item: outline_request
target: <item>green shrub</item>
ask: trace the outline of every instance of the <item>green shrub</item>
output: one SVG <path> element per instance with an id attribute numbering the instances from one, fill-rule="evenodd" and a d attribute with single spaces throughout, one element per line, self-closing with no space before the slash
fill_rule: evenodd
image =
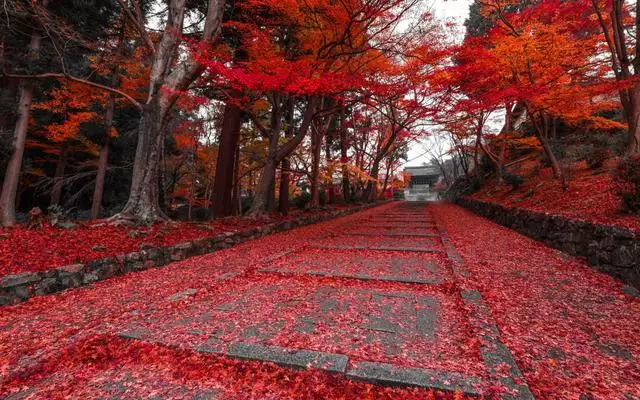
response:
<path id="1" fill-rule="evenodd" d="M 604 166 L 605 163 L 610 156 L 610 152 L 608 148 L 604 147 L 594 146 L 589 150 L 585 156 L 586 163 L 590 169 L 598 169 Z"/>
<path id="2" fill-rule="evenodd" d="M 614 174 L 614 183 L 616 190 L 622 201 L 622 208 L 624 212 L 640 213 L 640 156 L 629 156 L 621 159 L 619 162 Z"/>
<path id="3" fill-rule="evenodd" d="M 244 196 L 241 198 L 241 202 L 242 212 L 243 214 L 249 211 L 251 208 L 253 204 L 254 200 L 254 195 L 249 195 L 251 196 Z"/>
<path id="4" fill-rule="evenodd" d="M 516 189 L 521 186 L 524 182 L 524 178 L 519 175 L 510 173 L 504 173 L 503 176 L 504 181 L 515 189 Z"/>
<path id="5" fill-rule="evenodd" d="M 306 191 L 302 191 L 300 194 L 293 199 L 293 204 L 300 209 L 304 209 L 306 206 L 311 200 L 311 195 L 310 193 Z"/>

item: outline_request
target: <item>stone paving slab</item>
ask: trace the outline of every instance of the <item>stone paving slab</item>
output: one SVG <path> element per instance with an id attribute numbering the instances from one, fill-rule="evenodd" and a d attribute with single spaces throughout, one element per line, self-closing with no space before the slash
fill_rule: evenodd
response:
<path id="1" fill-rule="evenodd" d="M 304 249 L 268 263 L 264 263 L 261 272 L 271 272 L 285 274 L 304 274 L 329 277 L 357 279 L 362 280 L 376 280 L 409 283 L 434 284 L 440 284 L 449 274 L 439 264 L 440 259 L 429 255 L 421 255 L 413 253 L 401 254 L 394 252 L 378 252 L 373 256 L 367 252 L 343 251 L 338 250 L 328 253 L 322 250 L 312 249 Z"/>
<path id="2" fill-rule="evenodd" d="M 357 233 L 362 232 L 367 233 L 378 234 L 381 236 L 385 236 L 388 234 L 399 234 L 399 236 L 404 236 L 401 234 L 407 234 L 409 237 L 413 234 L 422 235 L 420 234 L 429 235 L 440 235 L 436 227 L 424 226 L 381 226 L 377 225 L 371 226 L 369 225 L 359 224 L 355 226 L 347 228 L 342 231 L 344 233 Z"/>
<path id="3" fill-rule="evenodd" d="M 371 223 L 390 223 L 399 224 L 410 223 L 431 224 L 435 224 L 435 220 L 431 218 L 410 217 L 406 217 L 382 216 L 383 217 L 366 218 L 361 221 L 367 221 Z"/>
<path id="4" fill-rule="evenodd" d="M 230 345 L 227 354 L 232 357 L 254 360 L 269 361 L 280 365 L 304 369 L 309 368 L 321 369 L 331 372 L 338 372 L 345 373 L 349 357 L 345 355 L 306 350 L 294 350 L 285 347 L 265 345 L 256 343 L 235 343 Z"/>
<path id="5" fill-rule="evenodd" d="M 213 296 L 199 295 L 184 301 L 183 307 L 168 307 L 165 313 L 157 311 L 150 315 L 142 315 L 122 327 L 120 335 L 126 338 L 227 356 L 273 362 L 290 367 L 301 368 L 309 367 L 344 373 L 347 359 L 390 364 L 400 367 L 431 369 L 453 372 L 459 367 L 459 358 L 469 359 L 466 367 L 483 372 L 479 350 L 459 345 L 471 341 L 463 327 L 465 317 L 456 304 L 457 300 L 426 285 L 423 290 L 402 290 L 376 289 L 369 283 L 361 283 L 328 285 L 319 283 L 311 289 L 302 287 L 292 289 L 296 278 L 281 278 L 271 285 L 258 284 L 241 287 L 232 287 Z"/>
<path id="6" fill-rule="evenodd" d="M 397 229 L 401 230 L 408 229 L 434 229 L 438 227 L 434 224 L 429 222 L 423 223 L 412 222 L 402 223 L 392 222 L 383 223 L 377 222 L 362 225 L 369 228 L 374 228 Z"/>
<path id="7" fill-rule="evenodd" d="M 429 369 L 412 368 L 398 367 L 390 364 L 361 361 L 362 362 L 352 362 L 345 374 L 351 378 L 364 380 L 376 384 L 399 386 L 418 386 L 454 392 L 461 392 L 467 395 L 476 396 L 481 396 L 483 391 L 479 390 L 480 385 L 481 387 L 479 378 L 456 373 L 452 373 Z"/>
<path id="8" fill-rule="evenodd" d="M 474 327 L 481 339 L 481 353 L 491 379 L 495 382 L 505 386 L 510 392 L 509 396 L 502 397 L 509 400 L 534 400 L 535 398 L 529 389 L 515 360 L 509 349 L 500 341 L 500 332 L 491 315 L 491 313 L 483 299 L 481 293 L 476 290 L 462 290 L 461 296 L 466 304 L 470 307 L 471 311 L 469 318 L 470 323 Z"/>
<path id="9" fill-rule="evenodd" d="M 433 248 L 402 247 L 388 246 L 373 246 L 363 245 L 357 246 L 335 245 L 317 245 L 312 247 L 319 249 L 342 250 L 361 250 L 384 251 L 396 251 L 405 252 L 428 253 L 436 253 L 443 252 L 443 249 Z"/>
<path id="10" fill-rule="evenodd" d="M 444 250 L 441 240 L 437 237 L 392 236 L 375 235 L 371 236 L 357 236 L 341 234 L 317 241 L 314 245 L 319 246 L 333 246 L 337 245 L 342 246 L 350 246 L 381 247 L 394 249 L 397 248 L 409 248 L 414 249 L 418 248 L 430 250 Z"/>
<path id="11" fill-rule="evenodd" d="M 439 238 L 440 235 L 433 233 L 424 233 L 402 232 L 387 232 L 383 231 L 377 232 L 355 231 L 344 233 L 344 235 L 349 236 L 362 236 L 383 237 L 387 236 L 392 237 L 402 237 L 425 238 Z"/>

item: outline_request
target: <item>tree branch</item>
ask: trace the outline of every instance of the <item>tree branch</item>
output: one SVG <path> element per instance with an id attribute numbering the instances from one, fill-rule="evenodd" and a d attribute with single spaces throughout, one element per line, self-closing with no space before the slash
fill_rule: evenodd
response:
<path id="1" fill-rule="evenodd" d="M 114 94 L 124 98 L 127 100 L 139 110 L 142 111 L 143 105 L 126 93 L 114 88 L 69 75 L 62 73 L 46 73 L 31 75 L 14 74 L 4 73 L 0 75 L 15 79 L 44 79 L 49 78 L 64 79 L 81 84 L 100 89 Z"/>

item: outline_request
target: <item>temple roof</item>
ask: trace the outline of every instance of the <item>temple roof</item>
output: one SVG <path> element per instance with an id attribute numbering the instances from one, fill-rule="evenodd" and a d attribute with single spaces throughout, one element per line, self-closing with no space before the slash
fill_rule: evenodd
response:
<path id="1" fill-rule="evenodd" d="M 405 167 L 404 172 L 408 173 L 413 176 L 429 176 L 440 175 L 441 173 L 439 169 L 437 167 L 433 166 L 419 166 L 417 167 Z"/>

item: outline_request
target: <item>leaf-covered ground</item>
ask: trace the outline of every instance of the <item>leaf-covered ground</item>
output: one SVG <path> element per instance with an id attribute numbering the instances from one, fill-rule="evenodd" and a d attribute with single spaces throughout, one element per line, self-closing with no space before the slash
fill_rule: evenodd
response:
<path id="1" fill-rule="evenodd" d="M 480 289 L 496 320 L 506 345 L 511 349 L 534 394 L 540 399 L 640 399 L 640 342 L 640 299 L 624 294 L 619 281 L 593 270 L 584 262 L 566 255 L 453 205 L 436 205 L 433 213 L 449 232 L 471 273 L 469 280 Z"/>
<path id="2" fill-rule="evenodd" d="M 421 209 L 425 218 L 418 218 L 396 203 L 343 218 L 262 238 L 235 247 L 155 269 L 129 274 L 70 291 L 30 299 L 27 303 L 0 308 L 0 398 L 24 399 L 151 398 L 168 399 L 396 399 L 465 398 L 461 392 L 444 392 L 421 388 L 392 388 L 346 379 L 342 373 L 329 373 L 304 365 L 300 371 L 264 362 L 223 357 L 238 343 L 308 350 L 348 356 L 350 364 L 368 361 L 442 372 L 472 379 L 490 399 L 507 389 L 493 383 L 480 353 L 480 339 L 460 294 L 460 286 L 479 288 L 497 323 L 504 343 L 510 349 L 530 388 L 539 399 L 634 399 L 640 396 L 640 374 L 638 370 L 640 306 L 638 299 L 623 295 L 619 282 L 590 270 L 586 265 L 454 206 L 440 205 Z M 453 271 L 439 228 L 446 228 L 471 274 L 463 281 Z M 376 225 L 400 225 L 405 227 L 384 229 Z"/>
<path id="3" fill-rule="evenodd" d="M 512 171 L 525 177 L 525 181 L 519 188 L 515 189 L 506 184 L 499 184 L 496 179 L 486 182 L 481 190 L 470 197 L 475 199 L 500 204 L 507 207 L 523 208 L 534 211 L 567 216 L 578 219 L 593 222 L 624 227 L 640 232 L 640 216 L 620 213 L 621 202 L 613 184 L 611 171 L 615 166 L 615 161 L 610 161 L 604 168 L 596 170 L 589 169 L 584 161 L 572 164 L 571 169 L 569 187 L 568 191 L 563 191 L 560 182 L 552 176 L 551 168 L 539 168 L 537 162 L 524 162 Z"/>
<path id="4" fill-rule="evenodd" d="M 303 213 L 295 210 L 288 217 L 274 216 L 259 220 L 247 218 L 228 218 L 220 220 L 197 223 L 178 222 L 168 223 L 158 223 L 151 227 L 134 227 L 114 226 L 104 221 L 88 222 L 79 222 L 75 228 L 67 229 L 52 227 L 47 223 L 40 229 L 27 229 L 22 223 L 12 228 L 0 228 L 0 276 L 25 272 L 40 271 L 76 263 L 85 263 L 92 260 L 137 251 L 143 246 L 169 246 L 206 236 L 212 236 L 226 232 L 234 232 L 242 229 L 276 222 L 297 217 Z"/>

